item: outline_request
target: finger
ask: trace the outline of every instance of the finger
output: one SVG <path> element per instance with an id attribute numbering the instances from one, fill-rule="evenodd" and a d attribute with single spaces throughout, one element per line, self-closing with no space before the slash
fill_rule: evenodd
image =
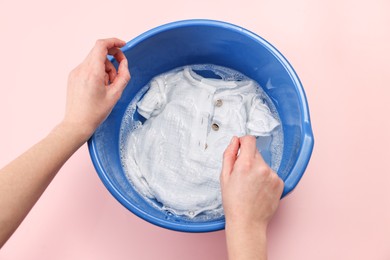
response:
<path id="1" fill-rule="evenodd" d="M 225 151 L 223 155 L 223 161 L 221 175 L 221 179 L 226 179 L 226 177 L 230 176 L 237 158 L 238 148 L 239 150 L 240 144 L 239 139 L 235 136 L 234 136 Z"/>
<path id="2" fill-rule="evenodd" d="M 255 158 L 262 164 L 266 164 L 267 166 L 267 164 L 264 159 L 260 152 L 256 149 L 255 156 Z"/>
<path id="3" fill-rule="evenodd" d="M 241 137 L 240 138 L 240 150 L 239 159 L 244 161 L 249 159 L 253 159 L 258 151 L 256 145 L 256 139 L 254 136 L 250 136 L 249 135 Z"/>
<path id="4" fill-rule="evenodd" d="M 271 169 L 271 173 L 269 177 L 269 181 L 271 185 L 271 187 L 274 191 L 275 192 L 275 196 L 280 197 L 281 197 L 282 193 L 283 193 L 284 185 L 284 181 L 279 177 L 277 173 L 272 170 Z"/>
<path id="5" fill-rule="evenodd" d="M 110 84 L 109 75 L 106 73 L 104 76 L 104 82 L 106 86 Z"/>
<path id="6" fill-rule="evenodd" d="M 110 83 L 114 81 L 117 74 L 116 70 L 113 64 L 106 58 L 105 65 L 105 70 L 109 77 L 109 81 Z"/>
<path id="7" fill-rule="evenodd" d="M 117 38 L 109 38 L 105 39 L 100 39 L 96 41 L 95 48 L 99 50 L 107 50 L 115 47 L 119 48 L 124 46 L 126 43 L 126 42 Z"/>
<path id="8" fill-rule="evenodd" d="M 118 63 L 119 64 L 122 60 L 126 59 L 126 58 L 123 52 L 118 48 L 115 47 L 113 48 L 108 49 L 108 54 L 114 56 L 114 57 Z"/>
<path id="9" fill-rule="evenodd" d="M 278 191 L 279 197 L 283 195 L 282 194 L 284 189 L 284 183 L 283 179 L 281 179 L 277 174 L 277 179 L 276 184 Z"/>
<path id="10" fill-rule="evenodd" d="M 102 62 L 104 62 L 109 49 L 122 47 L 127 43 L 117 38 L 110 38 L 108 39 L 103 39 L 97 40 L 91 52 L 91 56 L 98 60 Z"/>
<path id="11" fill-rule="evenodd" d="M 130 79 L 130 73 L 128 67 L 128 62 L 126 58 L 124 58 L 120 63 L 118 69 L 117 74 L 115 78 L 112 82 L 110 86 L 113 90 L 114 91 L 120 94 L 121 94 L 128 83 Z"/>

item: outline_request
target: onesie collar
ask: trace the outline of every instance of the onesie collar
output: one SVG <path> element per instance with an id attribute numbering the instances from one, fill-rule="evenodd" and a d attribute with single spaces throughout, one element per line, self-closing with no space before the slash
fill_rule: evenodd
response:
<path id="1" fill-rule="evenodd" d="M 244 80 L 242 81 L 226 81 L 219 79 L 204 78 L 196 73 L 188 66 L 186 66 L 183 72 L 185 77 L 191 82 L 197 85 L 203 86 L 207 88 L 210 88 L 214 90 L 213 93 L 218 88 L 231 89 L 238 88 L 244 86 L 250 85 L 251 81 Z"/>

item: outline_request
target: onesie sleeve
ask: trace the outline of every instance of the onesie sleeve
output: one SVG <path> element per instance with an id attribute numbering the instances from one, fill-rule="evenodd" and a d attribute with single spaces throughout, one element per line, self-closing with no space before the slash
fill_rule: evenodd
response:
<path id="1" fill-rule="evenodd" d="M 249 106 L 249 111 L 247 119 L 246 127 L 248 132 L 248 134 L 256 136 L 269 136 L 274 129 L 280 124 L 272 115 L 269 109 L 263 102 L 258 95 L 257 95 L 252 98 L 252 102 L 250 108 Z"/>
<path id="2" fill-rule="evenodd" d="M 150 82 L 150 87 L 149 89 L 143 97 L 137 104 L 139 114 L 143 116 L 144 118 L 149 119 L 150 117 L 158 115 L 163 109 L 166 103 L 166 97 L 164 87 L 164 81 L 162 78 L 158 78 L 153 80 Z"/>

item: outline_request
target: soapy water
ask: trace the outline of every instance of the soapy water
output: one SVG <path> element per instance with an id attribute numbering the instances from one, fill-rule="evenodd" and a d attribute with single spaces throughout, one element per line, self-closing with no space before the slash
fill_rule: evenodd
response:
<path id="1" fill-rule="evenodd" d="M 261 136 L 256 138 L 256 146 L 269 166 L 276 172 L 279 168 L 281 162 L 283 151 L 283 131 L 281 121 L 276 108 L 269 96 L 264 91 L 257 83 L 257 94 L 264 104 L 269 108 L 272 115 L 280 124 L 277 128 L 273 130 L 270 136 Z M 131 132 L 142 126 L 145 119 L 137 113 L 137 104 L 142 98 L 149 88 L 149 83 L 136 93 L 136 94 L 129 104 L 123 117 L 120 130 L 120 153 L 122 166 L 127 174 L 131 174 L 131 169 L 127 169 L 127 165 L 125 160 L 128 149 L 128 138 Z M 229 68 L 210 64 L 196 64 L 196 65 L 185 66 L 190 67 L 193 72 L 205 78 L 209 78 L 220 79 L 226 81 L 241 81 L 252 80 L 239 72 Z M 193 218 L 189 218 L 185 216 L 177 216 L 173 213 L 164 209 L 163 205 L 155 199 L 151 199 L 141 195 L 140 196 L 152 206 L 164 212 L 167 220 L 205 221 L 214 220 L 223 217 L 220 212 L 207 211 L 198 215 Z M 185 67 L 178 67 L 168 72 L 178 72 Z M 128 178 L 130 183 L 132 181 Z"/>

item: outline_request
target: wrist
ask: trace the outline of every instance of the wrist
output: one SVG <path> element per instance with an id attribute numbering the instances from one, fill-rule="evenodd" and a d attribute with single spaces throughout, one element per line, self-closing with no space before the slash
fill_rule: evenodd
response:
<path id="1" fill-rule="evenodd" d="M 227 219 L 226 222 L 225 228 L 227 231 L 231 230 L 235 232 L 246 233 L 246 234 L 251 233 L 266 234 L 268 225 L 268 223 L 264 221 L 253 221 L 235 220 L 231 220 Z"/>
<path id="2" fill-rule="evenodd" d="M 254 223 L 234 222 L 227 221 L 225 228 L 228 251 L 229 259 L 232 260 L 260 259 L 263 260 L 267 259 L 267 225 L 264 223 Z"/>
<path id="3" fill-rule="evenodd" d="M 69 122 L 64 120 L 53 129 L 53 132 L 57 134 L 62 136 L 64 138 L 71 138 L 74 142 L 79 144 L 80 146 L 86 142 L 90 137 L 93 133 L 93 130 L 88 128 L 89 127 L 83 127 L 83 125 Z"/>

